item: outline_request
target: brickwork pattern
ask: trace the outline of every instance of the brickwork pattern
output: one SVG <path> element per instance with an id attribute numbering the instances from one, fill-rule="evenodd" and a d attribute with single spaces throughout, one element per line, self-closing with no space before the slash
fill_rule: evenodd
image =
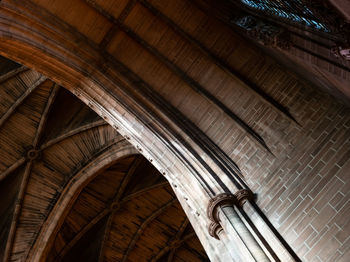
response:
<path id="1" fill-rule="evenodd" d="M 253 94 L 246 88 L 244 92 L 228 82 L 221 84 L 221 90 L 215 90 L 216 96 L 231 105 L 231 109 L 262 136 L 271 150 L 272 154 L 259 147 L 241 130 L 236 128 L 232 121 L 206 103 L 201 103 L 193 113 L 185 109 L 183 112 L 232 158 L 241 168 L 250 187 L 258 196 L 258 204 L 270 220 L 303 261 L 346 261 L 350 254 L 350 109 L 327 94 L 308 84 L 304 81 L 252 48 L 248 49 L 244 41 L 239 42 L 224 26 L 219 29 L 216 21 L 204 18 L 204 14 L 194 13 L 190 5 L 179 0 L 174 4 L 162 5 L 161 1 L 153 1 L 161 10 L 182 26 L 189 34 L 193 35 L 207 47 L 228 62 L 231 67 L 245 75 L 272 97 L 288 109 L 297 122 L 292 121 L 264 102 L 262 98 Z M 195 100 L 188 99 L 182 103 L 193 109 L 193 104 L 198 105 Z M 174 14 L 181 14 L 180 18 Z"/>

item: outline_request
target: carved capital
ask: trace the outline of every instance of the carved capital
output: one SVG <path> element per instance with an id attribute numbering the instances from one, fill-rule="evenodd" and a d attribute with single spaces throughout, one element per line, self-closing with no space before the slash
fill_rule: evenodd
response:
<path id="1" fill-rule="evenodd" d="M 210 200 L 207 211 L 207 215 L 212 222 L 210 224 L 208 229 L 211 236 L 217 239 L 219 239 L 218 235 L 221 230 L 224 230 L 220 224 L 219 215 L 219 207 L 224 207 L 231 206 L 235 205 L 239 207 L 243 207 L 244 203 L 247 201 L 253 200 L 253 193 L 248 189 L 242 189 L 233 194 L 227 193 L 223 193 L 216 196 Z"/>
<path id="2" fill-rule="evenodd" d="M 219 207 L 230 206 L 236 204 L 236 197 L 233 195 L 229 193 L 223 193 L 216 196 L 210 200 L 207 211 L 207 216 L 208 214 L 209 219 L 217 223 L 219 223 L 218 210 Z"/>
<path id="3" fill-rule="evenodd" d="M 253 194 L 250 190 L 246 189 L 242 189 L 238 191 L 233 195 L 236 197 L 238 206 L 240 207 L 244 207 L 243 206 L 246 201 L 250 201 L 253 200 Z"/>
<path id="4" fill-rule="evenodd" d="M 208 229 L 210 236 L 211 236 L 219 240 L 219 232 L 224 229 L 222 227 L 219 223 L 213 222 L 211 223 L 210 224 Z"/>

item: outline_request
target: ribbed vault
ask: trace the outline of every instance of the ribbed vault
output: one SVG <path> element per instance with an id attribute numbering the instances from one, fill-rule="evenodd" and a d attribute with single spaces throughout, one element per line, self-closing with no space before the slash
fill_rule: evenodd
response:
<path id="1" fill-rule="evenodd" d="M 25 261 L 53 221 L 59 221 L 49 236 L 50 240 L 45 245 L 47 261 L 75 261 L 84 257 L 83 261 L 207 261 L 205 253 L 168 183 L 148 161 L 141 156 L 127 141 L 95 113 L 66 90 L 40 74 L 1 57 L 0 62 L 0 236 L 0 261 Z M 85 180 L 72 195 L 69 190 L 79 178 Z M 62 205 L 62 197 L 70 200 Z M 88 174 L 87 168 L 94 170 Z"/>
<path id="2" fill-rule="evenodd" d="M 167 181 L 153 168 L 150 163 L 141 156 L 132 156 L 120 160 L 112 166 L 104 171 L 85 187 L 72 207 L 55 239 L 53 247 L 50 252 L 47 261 L 111 261 L 207 261 L 206 255 Z"/>

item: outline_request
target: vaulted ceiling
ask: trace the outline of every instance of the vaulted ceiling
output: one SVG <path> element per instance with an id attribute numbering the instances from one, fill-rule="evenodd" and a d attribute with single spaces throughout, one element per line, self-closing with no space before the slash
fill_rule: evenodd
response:
<path id="1" fill-rule="evenodd" d="M 82 191 L 65 220 L 55 239 L 53 247 L 50 252 L 47 261 L 206 261 L 206 255 L 170 187 L 163 177 L 141 156 L 132 156 L 121 160 L 100 174 Z"/>
<path id="2" fill-rule="evenodd" d="M 38 246 L 44 251 L 44 261 L 204 261 L 208 260 L 201 245 L 168 183 L 148 161 L 144 158 L 120 135 L 95 113 L 62 87 L 36 72 L 6 59 L 0 57 L 0 261 L 23 261 L 34 256 Z M 77 181 L 85 180 L 76 191 L 70 191 Z M 50 231 L 49 241 L 39 242 Z M 54 229 L 49 229 L 56 222 Z M 41 247 L 37 242 L 44 243 Z"/>

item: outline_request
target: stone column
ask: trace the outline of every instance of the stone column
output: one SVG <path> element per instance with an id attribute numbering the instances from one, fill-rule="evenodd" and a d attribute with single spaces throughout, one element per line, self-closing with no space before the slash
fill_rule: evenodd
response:
<path id="1" fill-rule="evenodd" d="M 247 189 L 237 190 L 236 194 L 224 193 L 220 194 L 211 199 L 207 211 L 207 215 L 212 222 L 209 227 L 209 232 L 212 237 L 224 242 L 230 253 L 233 261 L 260 261 L 274 261 L 278 262 L 301 261 L 297 257 L 293 256 L 293 251 L 287 248 L 281 241 L 277 233 L 272 230 L 264 219 L 259 213 L 256 207 L 253 203 L 253 193 Z"/>
<path id="2" fill-rule="evenodd" d="M 249 218 L 261 235 L 269 249 L 269 250 L 265 252 L 273 257 L 272 261 L 278 261 L 289 262 L 302 261 L 297 258 L 293 251 L 285 247 L 281 240 L 276 234 L 269 226 L 263 217 L 259 213 L 254 205 L 249 201 L 247 201 L 243 208 L 243 212 L 245 212 Z M 294 255 L 293 257 L 292 252 Z"/>
<path id="3" fill-rule="evenodd" d="M 243 205 L 246 200 L 252 196 L 248 190 L 240 190 L 234 195 L 226 193 L 218 195 L 211 200 L 208 207 L 208 216 L 212 222 L 209 227 L 209 231 L 210 235 L 222 241 L 227 241 L 226 245 L 235 255 L 235 260 L 242 261 L 249 261 L 264 262 L 271 261 L 265 253 L 263 249 L 237 213 L 234 207 Z"/>

